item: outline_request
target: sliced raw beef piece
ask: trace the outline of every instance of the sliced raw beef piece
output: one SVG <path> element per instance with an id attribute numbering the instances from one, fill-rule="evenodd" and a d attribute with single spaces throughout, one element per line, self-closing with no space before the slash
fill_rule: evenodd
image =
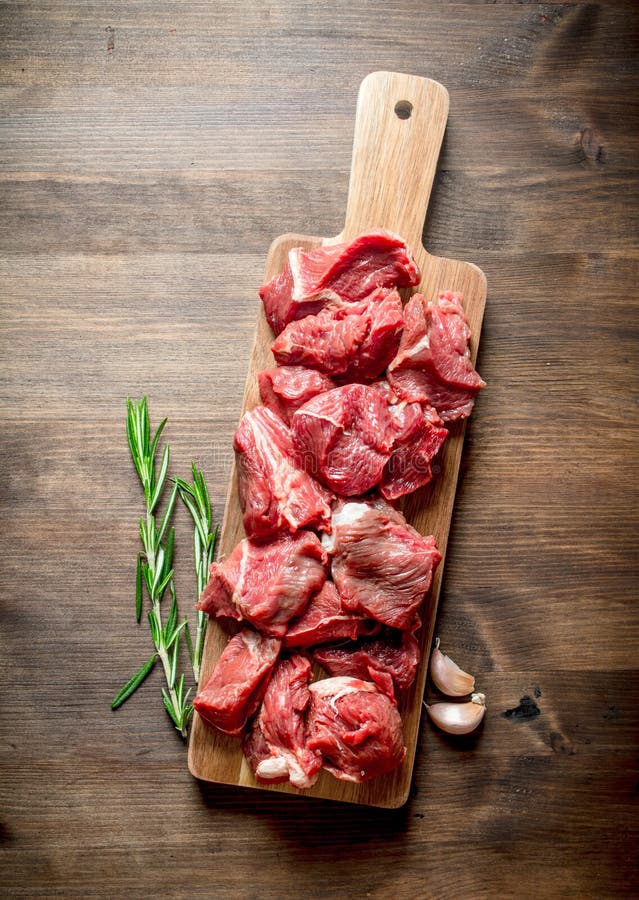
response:
<path id="1" fill-rule="evenodd" d="M 199 598 L 197 608 L 211 616 L 217 618 L 241 620 L 242 616 L 233 600 L 233 595 L 242 578 L 242 561 L 245 549 L 243 545 L 248 542 L 242 541 L 223 562 L 213 563 L 209 570 L 209 580 Z"/>
<path id="2" fill-rule="evenodd" d="M 195 697 L 193 705 L 201 717 L 209 724 L 228 734 L 238 735 L 261 701 L 272 669 L 280 652 L 281 642 L 277 639 L 265 636 L 245 628 L 236 634 L 227 644 L 205 686 Z"/>
<path id="3" fill-rule="evenodd" d="M 374 672 L 385 672 L 391 676 L 396 690 L 401 691 L 411 686 L 414 681 L 421 654 L 419 645 L 412 631 L 385 633 L 378 640 L 368 641 L 360 641 L 337 647 L 330 646 L 318 648 L 312 652 L 314 660 L 320 664 L 330 676 L 350 676 L 364 680 L 368 680 Z"/>
<path id="4" fill-rule="evenodd" d="M 344 309 L 323 309 L 316 315 L 310 315 L 300 320 L 291 322 L 278 336 L 271 347 L 274 358 L 279 365 L 299 365 L 315 368 L 319 371 L 332 376 L 339 375 L 345 372 L 351 361 L 357 354 L 368 330 L 368 323 L 366 317 L 357 313 L 350 313 Z"/>
<path id="5" fill-rule="evenodd" d="M 249 537 L 260 539 L 268 538 L 280 531 L 294 531 L 305 526 L 324 528 L 330 518 L 330 494 L 305 472 L 299 469 L 294 461 L 294 450 L 290 431 L 277 416 L 264 406 L 260 406 L 244 414 L 235 435 L 234 445 L 238 455 L 238 474 L 240 499 L 244 515 L 244 528 Z"/>
<path id="6" fill-rule="evenodd" d="M 447 436 L 448 432 L 434 410 L 430 408 L 425 412 L 421 404 L 404 402 L 388 406 L 396 431 L 392 454 L 384 469 L 380 490 L 386 499 L 393 500 L 414 491 L 430 482 L 432 477 L 431 462 L 441 448 Z"/>
<path id="7" fill-rule="evenodd" d="M 289 620 L 303 612 L 311 596 L 323 587 L 326 577 L 327 556 L 317 536 L 309 531 L 301 530 L 293 535 L 283 535 L 268 543 L 258 543 L 248 539 L 241 540 L 225 562 L 212 564 L 210 579 L 198 603 L 198 609 L 216 616 L 229 616 L 229 610 L 235 610 L 234 618 L 246 620 L 262 631 L 280 638 L 285 634 Z"/>
<path id="8" fill-rule="evenodd" d="M 261 287 L 259 293 L 264 305 L 266 317 L 276 335 L 290 322 L 318 312 L 330 301 L 354 302 L 362 299 L 379 287 L 407 287 L 419 284 L 420 273 L 407 245 L 401 238 L 387 231 L 376 230 L 362 234 L 350 243 L 321 247 L 305 251 L 301 248 L 294 248 L 289 253 L 288 262 L 283 271 Z"/>
<path id="9" fill-rule="evenodd" d="M 405 325 L 398 354 L 388 367 L 387 377 L 394 391 L 404 400 L 428 403 L 434 407 L 444 421 L 453 421 L 470 415 L 477 392 L 485 384 L 472 365 L 469 352 L 470 332 L 458 292 L 440 293 L 437 301 L 428 303 L 422 295 L 416 294 L 409 300 L 404 310 Z"/>
<path id="10" fill-rule="evenodd" d="M 403 325 L 403 310 L 400 296 L 396 290 L 388 291 L 380 287 L 366 301 L 368 307 L 365 315 L 369 323 L 366 336 L 347 369 L 341 376 L 342 381 L 360 381 L 367 382 L 379 376 L 388 366 L 396 354 L 399 347 Z"/>
<path id="11" fill-rule="evenodd" d="M 414 624 L 415 616 L 431 584 L 433 572 L 442 559 L 433 536 L 423 537 L 409 525 L 399 511 L 379 500 L 374 502 L 347 502 L 337 508 L 333 516 L 331 536 L 324 545 L 334 555 L 332 563 L 332 576 L 345 608 L 355 610 L 394 628 L 407 629 Z"/>
<path id="12" fill-rule="evenodd" d="M 380 288 L 363 301 L 351 304 L 330 305 L 318 313 L 290 323 L 278 336 L 272 346 L 273 355 L 280 365 L 300 365 L 313 368 L 346 382 L 371 380 L 384 371 L 398 351 L 403 323 L 402 304 L 397 291 Z"/>
<path id="13" fill-rule="evenodd" d="M 317 779 L 322 763 L 321 755 L 308 747 L 305 721 L 307 708 L 310 702 L 309 682 L 311 677 L 311 665 L 308 659 L 299 655 L 294 655 L 287 659 L 280 659 L 274 669 L 259 712 L 244 743 L 244 752 L 258 780 L 263 783 L 277 783 L 289 781 L 296 787 L 302 789 L 311 787 Z"/>
<path id="14" fill-rule="evenodd" d="M 353 384 L 340 387 L 317 396 L 296 411 L 292 418 L 291 429 L 298 460 L 304 468 L 341 496 L 352 496 L 366 492 L 381 480 L 383 470 L 391 454 L 394 431 L 387 405 L 379 391 L 367 385 Z"/>
<path id="15" fill-rule="evenodd" d="M 322 590 L 311 599 L 302 615 L 291 623 L 283 639 L 284 647 L 308 647 L 328 642 L 350 639 L 354 640 L 358 636 L 375 634 L 380 628 L 379 623 L 369 620 L 344 609 L 334 584 L 327 580 Z"/>
<path id="16" fill-rule="evenodd" d="M 315 396 L 335 387 L 334 381 L 314 369 L 297 366 L 278 366 L 258 373 L 258 379 L 260 394 L 263 404 L 288 425 L 293 414 L 299 407 Z"/>
<path id="17" fill-rule="evenodd" d="M 309 748 L 320 752 L 324 758 L 324 767 L 338 779 L 356 782 L 363 782 L 398 768 L 406 754 L 403 738 L 401 719 L 394 701 L 374 683 L 349 677 L 335 677 L 317 681 L 309 686 L 312 698 L 307 720 Z"/>

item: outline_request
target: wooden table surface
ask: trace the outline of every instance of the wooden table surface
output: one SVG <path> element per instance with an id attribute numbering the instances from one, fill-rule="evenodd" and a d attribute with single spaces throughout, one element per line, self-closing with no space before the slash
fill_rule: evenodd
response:
<path id="1" fill-rule="evenodd" d="M 636 546 L 637 466 L 638 68 L 639 7 L 634 3 L 333 2 L 43 2 L 4 2 L 0 8 L 2 124 L 0 230 L 2 289 L 2 665 L 1 884 L 7 897 L 435 898 L 540 897 L 600 898 L 637 894 L 637 734 L 639 698 Z M 430 252 L 476 262 L 488 275 L 489 290 L 478 368 L 487 382 L 468 432 L 436 630 L 448 651 L 474 674 L 490 705 L 481 734 L 455 743 L 423 721 L 411 799 L 393 812 L 196 783 L 186 771 L 186 749 L 160 705 L 160 669 L 117 714 L 109 711 L 112 695 L 150 653 L 148 627 L 134 625 L 134 576 L 141 497 L 124 437 L 124 398 L 148 394 L 153 421 L 168 415 L 173 472 L 187 477 L 192 458 L 205 470 L 220 520 L 263 268 L 270 240 L 283 231 L 335 234 L 343 223 L 357 88 L 364 75 L 376 69 L 403 71 L 440 80 L 451 92 L 449 123 L 423 239 Z M 195 593 L 187 513 L 177 510 L 176 583 L 181 606 L 191 616 Z"/>

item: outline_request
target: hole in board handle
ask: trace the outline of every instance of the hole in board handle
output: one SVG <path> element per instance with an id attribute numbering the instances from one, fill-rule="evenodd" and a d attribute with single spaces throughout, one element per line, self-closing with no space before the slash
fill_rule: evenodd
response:
<path id="1" fill-rule="evenodd" d="M 394 107 L 394 111 L 398 118 L 405 120 L 410 118 L 412 111 L 413 107 L 409 100 L 399 100 Z"/>

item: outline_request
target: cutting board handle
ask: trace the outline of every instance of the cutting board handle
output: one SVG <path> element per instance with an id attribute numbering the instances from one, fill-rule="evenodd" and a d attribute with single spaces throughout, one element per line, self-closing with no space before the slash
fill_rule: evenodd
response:
<path id="1" fill-rule="evenodd" d="M 369 74 L 362 82 L 358 96 L 353 151 L 345 225 L 339 239 L 350 240 L 363 231 L 376 227 L 388 229 L 399 234 L 414 248 L 420 247 L 425 218 L 448 114 L 449 98 L 447 90 L 439 83 L 429 79 L 398 73 L 380 71 Z"/>

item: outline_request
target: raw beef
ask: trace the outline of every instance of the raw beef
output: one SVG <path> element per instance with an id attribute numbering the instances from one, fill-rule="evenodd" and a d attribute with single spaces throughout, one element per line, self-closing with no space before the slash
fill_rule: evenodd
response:
<path id="1" fill-rule="evenodd" d="M 379 391 L 367 385 L 353 384 L 337 388 L 315 397 L 295 412 L 292 419 L 291 428 L 297 459 L 304 468 L 341 496 L 352 496 L 366 492 L 381 481 L 383 469 L 390 457 L 394 436 L 394 429 L 387 405 Z"/>
<path id="2" fill-rule="evenodd" d="M 289 253 L 288 262 L 283 271 L 259 289 L 267 319 L 276 335 L 290 322 L 318 312 L 330 301 L 354 302 L 362 299 L 379 287 L 409 287 L 419 284 L 420 273 L 407 245 L 401 238 L 387 231 L 377 230 L 362 234 L 350 243 L 321 247 L 305 251 L 301 248 L 294 248 Z"/>
<path id="3" fill-rule="evenodd" d="M 319 751 L 324 758 L 324 767 L 338 779 L 356 782 L 363 782 L 393 770 L 401 764 L 406 754 L 402 732 L 402 724 L 395 702 L 374 683 L 349 677 L 334 677 L 315 682 L 309 686 L 312 697 L 308 717 L 308 745 L 310 749 Z"/>
<path id="4" fill-rule="evenodd" d="M 335 387 L 334 381 L 314 369 L 297 366 L 284 366 L 275 367 L 258 373 L 258 379 L 260 394 L 263 404 L 279 417 L 288 425 L 293 414 L 299 407 L 318 394 L 325 392 Z"/>
<path id="5" fill-rule="evenodd" d="M 333 553 L 332 576 L 345 608 L 357 611 L 394 628 L 408 629 L 414 624 L 415 616 L 431 584 L 433 572 L 442 559 L 433 536 L 423 537 L 407 523 L 402 514 L 382 501 L 373 502 L 347 502 L 337 507 L 333 517 L 331 534 L 324 544 L 329 553 Z"/>
<path id="6" fill-rule="evenodd" d="M 250 716 L 259 705 L 267 685 L 269 676 L 280 651 L 281 644 L 279 640 L 259 634 L 249 629 L 244 629 L 236 634 L 227 644 L 205 686 L 195 697 L 193 704 L 200 716 L 210 725 L 226 733 L 235 735 L 240 733 Z"/>
<path id="7" fill-rule="evenodd" d="M 244 512 L 244 528 L 250 538 L 265 539 L 283 530 L 293 532 L 304 526 L 325 528 L 330 518 L 330 494 L 305 472 L 299 469 L 294 461 L 294 450 L 290 431 L 278 417 L 263 405 L 244 414 L 235 435 L 234 445 L 238 455 L 238 474 L 240 501 Z"/>
<path id="8" fill-rule="evenodd" d="M 425 411 L 421 404 L 404 402 L 389 405 L 389 411 L 392 417 L 396 432 L 391 456 L 384 469 L 380 489 L 386 499 L 393 500 L 414 491 L 430 482 L 432 475 L 431 463 L 449 434 L 434 409 L 429 408 Z"/>
<path id="9" fill-rule="evenodd" d="M 379 287 L 366 301 L 368 308 L 365 314 L 368 322 L 367 334 L 358 351 L 341 377 L 344 382 L 359 381 L 368 382 L 380 375 L 392 361 L 399 347 L 403 325 L 403 310 L 401 300 L 396 290 L 389 291 Z"/>
<path id="10" fill-rule="evenodd" d="M 352 359 L 356 356 L 368 330 L 368 323 L 365 316 L 342 309 L 323 309 L 316 315 L 310 315 L 292 322 L 278 335 L 271 348 L 275 361 L 281 365 L 300 365 L 315 368 L 319 371 L 332 376 L 340 375 L 346 371 Z"/>
<path id="11" fill-rule="evenodd" d="M 248 539 L 241 540 L 225 562 L 212 564 L 210 579 L 198 603 L 198 609 L 215 616 L 227 616 L 248 621 L 261 631 L 281 638 L 285 634 L 289 620 L 303 612 L 311 596 L 323 587 L 326 576 L 327 555 L 316 535 L 309 531 L 301 530 L 293 535 L 282 535 L 268 543 L 258 543 Z"/>
<path id="12" fill-rule="evenodd" d="M 332 641 L 354 639 L 361 635 L 373 635 L 381 628 L 378 623 L 344 609 L 334 584 L 327 580 L 321 591 L 311 598 L 303 614 L 291 623 L 283 639 L 284 647 L 308 647 Z"/>
<path id="13" fill-rule="evenodd" d="M 437 301 L 428 303 L 420 293 L 413 296 L 404 309 L 404 328 L 398 354 L 388 367 L 388 379 L 394 391 L 404 400 L 428 403 L 434 407 L 444 421 L 454 421 L 468 416 L 472 410 L 476 394 L 485 384 L 471 364 L 469 349 L 470 332 L 458 292 L 440 293 Z"/>
<path id="14" fill-rule="evenodd" d="M 412 631 L 397 632 L 389 630 L 378 639 L 371 641 L 360 641 L 339 646 L 320 647 L 313 651 L 313 657 L 326 671 L 331 676 L 350 676 L 364 680 L 368 680 L 374 672 L 386 672 L 391 676 L 396 690 L 401 692 L 411 686 L 414 681 L 421 654 L 419 645 Z"/>
<path id="15" fill-rule="evenodd" d="M 311 787 L 317 779 L 322 763 L 321 755 L 307 746 L 306 725 L 305 719 L 310 700 L 309 682 L 311 677 L 311 665 L 308 659 L 299 655 L 294 655 L 287 659 L 280 659 L 274 669 L 259 712 L 244 743 L 244 752 L 258 781 L 265 783 L 277 783 L 289 781 L 296 787 L 302 789 Z"/>
<path id="16" fill-rule="evenodd" d="M 384 371 L 398 351 L 403 323 L 402 304 L 397 291 L 380 288 L 363 301 L 351 304 L 329 305 L 318 313 L 290 323 L 278 336 L 272 346 L 273 355 L 280 365 L 299 365 L 311 367 L 345 382 L 356 381 L 370 381 Z"/>

